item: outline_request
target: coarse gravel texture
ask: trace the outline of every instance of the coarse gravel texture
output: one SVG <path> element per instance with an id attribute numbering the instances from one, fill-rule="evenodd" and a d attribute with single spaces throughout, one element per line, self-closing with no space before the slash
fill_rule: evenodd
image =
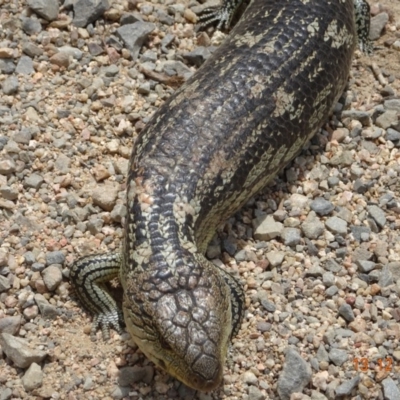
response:
<path id="1" fill-rule="evenodd" d="M 400 183 L 400 1 L 386 0 L 372 4 L 373 22 L 371 32 L 376 48 L 371 57 L 356 53 L 347 90 L 328 123 L 268 189 L 254 199 L 224 225 L 210 245 L 207 254 L 214 262 L 238 274 L 246 288 L 246 316 L 241 330 L 229 350 L 223 387 L 212 394 L 195 393 L 158 369 L 139 352 L 126 333 L 121 336 L 113 332 L 109 342 L 89 340 L 91 318 L 76 301 L 68 280 L 69 267 L 81 255 L 118 249 L 123 235 L 125 178 L 133 140 L 159 106 L 183 80 L 189 77 L 225 36 L 219 32 L 195 35 L 196 14 L 205 6 L 194 1 L 86 0 L 58 2 L 54 0 L 0 1 L 0 400 L 13 399 L 249 399 L 400 399 Z"/>

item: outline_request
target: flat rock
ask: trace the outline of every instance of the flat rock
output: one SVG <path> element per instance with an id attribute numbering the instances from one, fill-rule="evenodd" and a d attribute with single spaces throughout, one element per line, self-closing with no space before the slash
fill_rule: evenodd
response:
<path id="1" fill-rule="evenodd" d="M 28 6 L 37 14 L 43 18 L 48 21 L 52 21 L 57 19 L 59 11 L 59 0 L 28 0 Z"/>
<path id="2" fill-rule="evenodd" d="M 278 236 L 280 236 L 284 228 L 283 224 L 279 222 L 275 221 L 274 217 L 271 215 L 264 215 L 257 218 L 252 221 L 253 225 L 254 232 L 254 236 L 256 240 L 270 240 Z"/>
<path id="3" fill-rule="evenodd" d="M 26 340 L 18 337 L 13 336 L 8 333 L 2 333 L 0 336 L 0 341 L 3 351 L 6 355 L 17 367 L 22 368 L 26 368 L 30 366 L 33 362 L 39 363 L 45 358 L 47 354 L 45 351 L 37 349 L 32 349 Z"/>
<path id="4" fill-rule="evenodd" d="M 379 207 L 375 205 L 373 205 L 368 207 L 368 212 L 369 214 L 374 220 L 379 227 L 382 228 L 385 226 L 386 222 L 386 217 L 384 211 Z"/>
<path id="5" fill-rule="evenodd" d="M 40 366 L 37 363 L 33 362 L 25 373 L 23 377 L 22 378 L 22 384 L 25 390 L 27 391 L 31 391 L 41 386 L 42 386 L 43 377 L 43 373 Z"/>
<path id="6" fill-rule="evenodd" d="M 107 0 L 76 0 L 73 5 L 74 12 L 74 16 L 73 23 L 76 27 L 84 27 L 100 18 L 104 13 L 104 12 L 110 8 L 110 2 Z"/>
<path id="7" fill-rule="evenodd" d="M 18 78 L 14 76 L 8 77 L 10 78 L 5 79 L 2 85 L 2 87 L 3 93 L 7 95 L 11 95 L 17 92 L 19 87 Z"/>
<path id="8" fill-rule="evenodd" d="M 358 375 L 353 378 L 344 382 L 340 385 L 337 387 L 335 391 L 337 396 L 346 396 L 351 395 L 351 393 L 356 386 L 357 386 L 360 381 L 360 376 Z"/>
<path id="9" fill-rule="evenodd" d="M 400 399 L 400 392 L 399 388 L 393 380 L 392 378 L 388 377 L 382 381 L 382 383 L 384 395 L 385 400 L 396 400 Z"/>
<path id="10" fill-rule="evenodd" d="M 324 199 L 325 198 L 317 197 L 311 202 L 310 206 L 313 211 L 319 215 L 324 216 L 329 214 L 334 210 L 334 206 L 331 202 Z"/>
<path id="11" fill-rule="evenodd" d="M 311 368 L 309 364 L 303 360 L 297 351 L 292 348 L 288 348 L 285 355 L 285 361 L 277 385 L 277 389 L 281 400 L 290 400 L 292 393 L 302 392 L 304 388 L 311 380 Z"/>
<path id="12" fill-rule="evenodd" d="M 62 275 L 61 271 L 58 267 L 50 265 L 49 267 L 45 268 L 42 272 L 42 274 L 43 280 L 46 286 L 49 291 L 53 291 L 58 287 L 62 280 Z"/>
<path id="13" fill-rule="evenodd" d="M 101 186 L 94 190 L 92 195 L 93 203 L 101 208 L 106 211 L 112 211 L 116 203 L 116 202 L 120 188 L 119 185 L 109 184 L 105 184 L 107 185 Z"/>
<path id="14" fill-rule="evenodd" d="M 347 233 L 347 222 L 342 219 L 335 216 L 328 218 L 325 223 L 326 227 L 332 232 L 335 234 L 344 235 Z"/>
<path id="15" fill-rule="evenodd" d="M 268 261 L 272 267 L 276 267 L 282 264 L 285 255 L 284 252 L 276 251 L 271 251 L 266 254 L 266 256 Z"/>
<path id="16" fill-rule="evenodd" d="M 348 359 L 348 355 L 346 351 L 334 348 L 332 348 L 329 353 L 329 358 L 336 366 L 340 366 L 345 363 Z"/>
<path id="17" fill-rule="evenodd" d="M 383 12 L 371 18 L 370 29 L 369 36 L 370 40 L 376 40 L 380 37 L 383 30 L 389 19 L 389 15 L 385 12 Z"/>
<path id="18" fill-rule="evenodd" d="M 15 335 L 19 330 L 21 323 L 21 316 L 7 316 L 5 317 L 0 319 L 0 333 L 7 333 L 13 335 Z"/>
<path id="19" fill-rule="evenodd" d="M 131 56 L 134 61 L 138 58 L 139 52 L 143 44 L 151 32 L 155 29 L 155 25 L 151 23 L 138 21 L 132 24 L 123 25 L 116 30 L 116 34 L 124 43 L 127 49 L 131 52 Z"/>
<path id="20" fill-rule="evenodd" d="M 305 236 L 309 239 L 316 239 L 321 235 L 322 235 L 325 230 L 325 226 L 324 225 L 319 219 L 314 211 L 311 211 L 308 215 L 306 219 L 304 221 L 301 226 L 301 228 Z"/>
<path id="21" fill-rule="evenodd" d="M 33 65 L 33 62 L 31 58 L 25 55 L 22 55 L 17 64 L 15 71 L 20 74 L 27 75 L 29 75 L 35 72 Z"/>

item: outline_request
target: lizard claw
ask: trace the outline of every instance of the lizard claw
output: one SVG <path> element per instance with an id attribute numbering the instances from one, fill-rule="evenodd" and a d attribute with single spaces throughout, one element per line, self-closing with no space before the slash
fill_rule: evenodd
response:
<path id="1" fill-rule="evenodd" d="M 92 338 L 96 336 L 96 331 L 100 328 L 102 332 L 103 340 L 108 340 L 110 337 L 110 328 L 114 329 L 114 330 L 120 334 L 123 332 L 123 327 L 125 326 L 123 318 L 123 315 L 121 311 L 116 309 L 111 311 L 100 313 L 102 314 L 97 314 L 94 318 L 91 331 L 91 336 Z"/>

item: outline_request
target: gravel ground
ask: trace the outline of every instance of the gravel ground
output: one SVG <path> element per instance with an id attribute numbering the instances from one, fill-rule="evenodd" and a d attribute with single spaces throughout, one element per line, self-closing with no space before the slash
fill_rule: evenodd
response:
<path id="1" fill-rule="evenodd" d="M 222 33 L 194 35 L 196 15 L 204 6 L 193 0 L 148 2 L 116 0 L 108 9 L 106 0 L 88 8 L 89 0 L 65 1 L 61 8 L 56 0 L 0 1 L 0 400 L 13 399 L 250 399 L 400 399 L 400 183 L 400 3 L 396 0 L 383 0 L 372 5 L 373 22 L 371 32 L 377 48 L 370 58 L 356 52 L 348 90 L 336 107 L 332 119 L 273 184 L 226 223 L 208 248 L 208 257 L 239 275 L 246 288 L 247 313 L 242 327 L 229 352 L 224 384 L 220 391 L 209 394 L 195 393 L 155 368 L 124 335 L 113 333 L 109 342 L 89 340 L 90 318 L 75 300 L 68 279 L 70 265 L 81 255 L 118 249 L 123 234 L 125 178 L 132 142 L 152 114 L 183 80 L 187 79 L 223 39 Z"/>

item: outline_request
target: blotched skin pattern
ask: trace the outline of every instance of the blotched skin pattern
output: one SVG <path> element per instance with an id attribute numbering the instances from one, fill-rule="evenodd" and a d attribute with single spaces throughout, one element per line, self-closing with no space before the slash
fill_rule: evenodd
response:
<path id="1" fill-rule="evenodd" d="M 212 390 L 220 385 L 229 339 L 239 323 L 240 290 L 232 297 L 228 283 L 235 285 L 228 275 L 224 274 L 204 257 L 205 250 L 217 227 L 270 181 L 292 159 L 323 124 L 345 87 L 356 42 L 353 0 L 253 0 L 228 38 L 194 76 L 161 107 L 138 137 L 131 159 L 127 195 L 128 212 L 122 264 L 120 275 L 124 291 L 123 311 L 128 330 L 139 347 L 152 361 L 189 386 L 202 391 Z"/>

